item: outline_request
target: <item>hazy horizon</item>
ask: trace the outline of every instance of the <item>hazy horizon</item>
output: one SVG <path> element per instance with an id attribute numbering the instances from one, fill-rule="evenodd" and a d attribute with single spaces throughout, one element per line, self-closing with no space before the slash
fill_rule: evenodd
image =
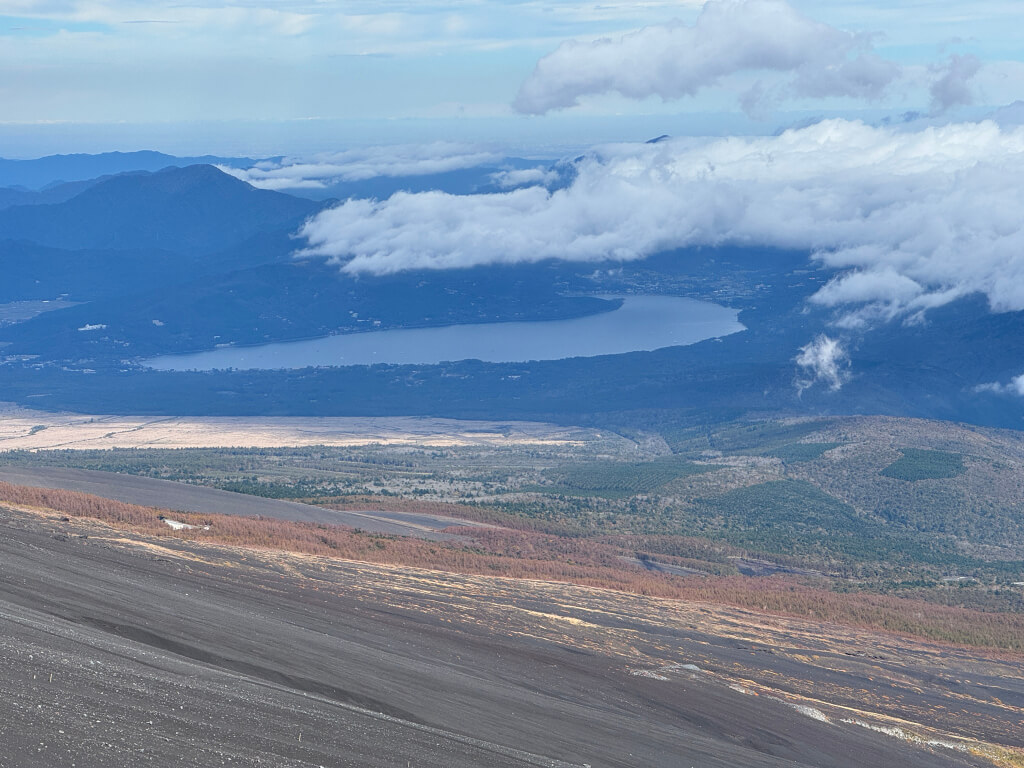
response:
<path id="1" fill-rule="evenodd" d="M 635 3 L 541 5 L 493 0 L 480 3 L 350 4 L 296 0 L 230 3 L 201 0 L 186 5 L 135 1 L 29 3 L 0 1 L 0 70 L 5 76 L 5 107 L 0 116 L 0 157 L 23 158 L 59 153 L 152 149 L 175 154 L 240 154 L 261 156 L 335 151 L 361 145 L 455 140 L 497 144 L 509 151 L 556 152 L 608 141 L 639 141 L 659 135 L 765 135 L 812 118 L 863 117 L 867 122 L 898 121 L 908 112 L 939 122 L 971 119 L 1024 98 L 1024 58 L 1014 38 L 1020 7 L 1011 1 L 974 4 L 969 14 L 947 0 L 927 4 L 796 0 L 682 0 Z"/>

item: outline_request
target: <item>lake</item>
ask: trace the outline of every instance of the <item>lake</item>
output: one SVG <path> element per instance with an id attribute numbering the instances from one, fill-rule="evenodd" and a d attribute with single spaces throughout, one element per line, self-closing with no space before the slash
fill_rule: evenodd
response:
<path id="1" fill-rule="evenodd" d="M 231 369 L 292 369 L 310 367 L 386 364 L 429 364 L 470 359 L 492 362 L 520 362 L 610 355 L 685 345 L 746 330 L 737 318 L 738 311 L 707 302 L 685 298 L 661 296 L 631 296 L 615 311 L 565 320 L 471 324 L 424 328 L 382 330 L 247 347 L 225 347 L 193 354 L 160 356 L 143 362 L 149 368 L 171 371 Z"/>

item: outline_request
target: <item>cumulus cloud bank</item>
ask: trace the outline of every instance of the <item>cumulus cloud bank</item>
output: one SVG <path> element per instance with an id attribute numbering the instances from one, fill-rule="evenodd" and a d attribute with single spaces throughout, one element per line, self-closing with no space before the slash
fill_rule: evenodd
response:
<path id="1" fill-rule="evenodd" d="M 680 139 L 597 148 L 569 166 L 570 178 L 561 188 L 531 186 L 497 194 L 456 196 L 439 192 L 395 195 L 384 201 L 353 200 L 315 216 L 300 229 L 308 244 L 303 253 L 327 257 L 348 273 L 391 273 L 403 270 L 457 268 L 492 263 L 533 262 L 551 258 L 579 261 L 625 261 L 684 246 L 734 244 L 807 250 L 839 273 L 811 299 L 820 306 L 837 309 L 840 327 L 855 328 L 895 318 L 918 319 L 925 311 L 971 293 L 984 293 L 995 311 L 1024 310 L 1024 154 L 1024 128 L 1001 128 L 991 121 L 903 131 L 840 120 L 831 120 L 773 137 L 716 139 L 702 143 Z"/>
<path id="2" fill-rule="evenodd" d="M 445 142 L 417 145 L 377 146 L 319 155 L 309 158 L 287 158 L 263 161 L 250 168 L 242 169 L 218 166 L 225 172 L 262 189 L 322 189 L 338 183 L 361 181 L 378 177 L 421 176 L 471 168 L 498 161 L 500 156 L 478 146 Z"/>
<path id="3" fill-rule="evenodd" d="M 582 96 L 615 92 L 630 98 L 657 96 L 667 100 L 694 95 L 736 73 L 770 70 L 790 75 L 783 86 L 764 86 L 760 81 L 740 99 L 747 112 L 757 113 L 765 103 L 792 97 L 819 98 L 833 96 L 874 99 L 901 73 L 900 67 L 874 53 L 868 37 L 839 30 L 806 17 L 783 0 L 709 0 L 693 27 L 680 22 L 647 27 L 615 39 L 605 38 L 590 42 L 568 41 L 539 61 L 534 72 L 523 84 L 513 106 L 522 113 L 539 114 L 576 105 Z"/>

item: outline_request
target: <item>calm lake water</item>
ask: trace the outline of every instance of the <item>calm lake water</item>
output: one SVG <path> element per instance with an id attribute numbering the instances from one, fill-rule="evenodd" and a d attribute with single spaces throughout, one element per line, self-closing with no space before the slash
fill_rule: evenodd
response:
<path id="1" fill-rule="evenodd" d="M 447 361 L 474 359 L 490 362 L 519 362 L 609 355 L 684 345 L 745 330 L 737 319 L 737 310 L 686 298 L 655 296 L 626 297 L 619 310 L 567 320 L 456 325 L 433 328 L 383 330 L 248 347 L 226 347 L 194 354 L 163 356 L 144 361 L 145 366 L 160 370 L 271 369 L 380 364 L 435 364 Z"/>

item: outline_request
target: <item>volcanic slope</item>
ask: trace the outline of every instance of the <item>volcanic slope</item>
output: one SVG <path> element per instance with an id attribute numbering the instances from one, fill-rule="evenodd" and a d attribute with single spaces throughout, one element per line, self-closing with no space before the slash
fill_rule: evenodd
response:
<path id="1" fill-rule="evenodd" d="M 947 743 L 926 728 L 914 727 L 926 737 L 917 745 L 861 726 L 875 722 L 855 695 L 848 706 L 824 711 L 751 679 L 819 674 L 821 695 L 871 684 L 878 696 L 916 702 L 924 710 L 953 702 L 936 696 L 935 662 L 944 657 L 950 674 L 965 675 L 1000 697 L 1000 706 L 959 691 L 965 726 L 983 736 L 1021 713 L 1012 688 L 1021 678 L 1019 664 L 923 646 L 900 652 L 898 639 L 853 632 L 822 639 L 828 627 L 780 624 L 769 632 L 755 615 L 548 583 L 482 578 L 141 537 L 91 522 L 61 520 L 59 515 L 4 507 L 0 511 L 0 761 L 4 768 L 66 765 L 478 766 L 544 765 L 856 768 L 889 765 L 928 768 L 988 765 L 972 740 Z"/>
<path id="2" fill-rule="evenodd" d="M 376 533 L 432 538 L 440 540 L 454 538 L 440 531 L 452 525 L 480 525 L 474 522 L 436 515 L 366 510 L 335 510 L 313 505 L 260 497 L 172 481 L 108 472 L 68 468 L 34 468 L 0 467 L 0 482 L 43 488 L 79 491 L 129 503 L 163 508 L 167 510 L 243 516 L 247 517 L 260 516 L 286 520 L 349 526 Z"/>

